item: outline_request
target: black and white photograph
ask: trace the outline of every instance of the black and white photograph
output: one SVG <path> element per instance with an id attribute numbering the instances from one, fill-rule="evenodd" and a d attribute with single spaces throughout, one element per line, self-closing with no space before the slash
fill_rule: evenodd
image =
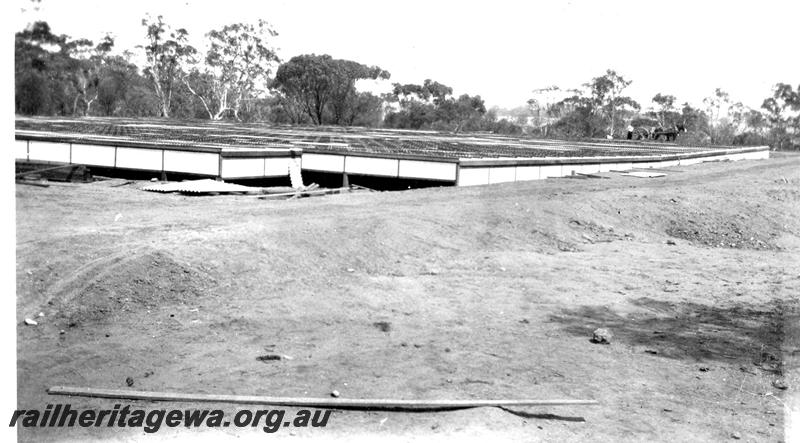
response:
<path id="1" fill-rule="evenodd" d="M 591 0 L 516 1 L 216 0 L 10 0 L 3 16 L 14 59 L 4 71 L 7 175 L 3 189 L 3 269 L 4 441 L 41 442 L 237 441 L 546 442 L 800 442 L 800 66 L 797 0 L 764 0 L 760 2 Z"/>

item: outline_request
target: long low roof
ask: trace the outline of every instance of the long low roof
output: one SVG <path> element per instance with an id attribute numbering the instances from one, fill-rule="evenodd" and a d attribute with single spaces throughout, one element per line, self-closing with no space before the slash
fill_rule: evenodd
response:
<path id="1" fill-rule="evenodd" d="M 178 147 L 215 150 L 274 150 L 299 149 L 304 152 L 357 155 L 413 157 L 448 160 L 627 157 L 632 156 L 657 156 L 698 153 L 718 149 L 725 150 L 731 147 L 683 146 L 673 143 L 652 141 L 604 140 L 598 139 L 570 141 L 522 138 L 484 133 L 451 134 L 442 132 L 342 127 L 308 127 L 193 120 L 185 121 L 162 119 L 29 117 L 19 117 L 15 118 L 17 138 L 36 138 L 64 142 Z"/>

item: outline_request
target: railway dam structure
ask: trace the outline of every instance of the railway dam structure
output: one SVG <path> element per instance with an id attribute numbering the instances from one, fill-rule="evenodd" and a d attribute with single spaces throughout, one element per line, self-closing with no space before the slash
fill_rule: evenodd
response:
<path id="1" fill-rule="evenodd" d="M 381 189 L 400 189 L 429 186 L 471 186 L 647 168 L 660 168 L 689 165 L 709 161 L 764 159 L 769 158 L 769 147 L 683 146 L 675 143 L 620 140 L 593 140 L 572 141 L 531 139 L 480 133 L 455 134 L 427 131 L 337 127 L 304 127 L 205 121 L 178 121 L 159 119 L 17 117 L 15 124 L 15 158 L 21 162 L 81 164 L 106 174 L 135 174 L 152 177 L 208 177 L 241 182 L 257 180 L 289 183 L 289 170 L 299 165 L 306 182 L 315 182 L 327 187 L 350 183 Z"/>

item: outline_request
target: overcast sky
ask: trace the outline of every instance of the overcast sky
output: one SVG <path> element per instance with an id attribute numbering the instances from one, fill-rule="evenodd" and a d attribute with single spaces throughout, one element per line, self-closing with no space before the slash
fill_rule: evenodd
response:
<path id="1" fill-rule="evenodd" d="M 43 0 L 35 12 L 29 0 L 18 0 L 16 30 L 35 20 L 46 20 L 55 33 L 98 40 L 106 31 L 115 35 L 118 49 L 132 49 L 143 41 L 142 16 L 161 14 L 170 25 L 186 28 L 197 44 L 209 30 L 231 23 L 267 19 L 280 34 L 273 42 L 284 60 L 303 53 L 326 54 L 384 68 L 393 74 L 390 82 L 420 83 L 428 77 L 453 87 L 456 93 L 480 94 L 489 106 L 513 107 L 525 104 L 533 89 L 554 85 L 564 88 L 577 87 L 611 68 L 633 82 L 627 92 L 646 107 L 659 91 L 698 105 L 718 87 L 730 93 L 733 100 L 757 108 L 777 81 L 800 85 L 800 62 L 796 24 L 800 7 L 800 0 L 730 2 L 672 0 L 655 2 L 580 0 L 538 2 L 501 0 L 464 2 L 424 1 L 353 1 L 137 0 L 133 1 Z"/>

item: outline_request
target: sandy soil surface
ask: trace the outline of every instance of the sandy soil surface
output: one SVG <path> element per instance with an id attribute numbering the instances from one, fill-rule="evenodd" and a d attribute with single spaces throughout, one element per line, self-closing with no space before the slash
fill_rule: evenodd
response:
<path id="1" fill-rule="evenodd" d="M 112 407 L 118 401 L 48 396 L 46 387 L 59 385 L 128 389 L 167 391 L 282 396 L 328 396 L 333 389 L 350 398 L 457 399 L 571 398 L 599 400 L 600 406 L 503 409 L 483 408 L 431 413 L 334 411 L 325 429 L 282 429 L 270 439 L 381 437 L 400 440 L 487 437 L 524 441 L 781 441 L 793 426 L 791 411 L 800 412 L 800 156 L 783 156 L 764 161 L 726 162 L 676 168 L 664 178 L 561 179 L 489 186 L 337 195 L 289 201 L 264 201 L 251 196 L 193 197 L 147 193 L 115 181 L 41 188 L 17 185 L 17 279 L 18 407 L 43 408 L 46 403 L 70 402 L 74 408 Z M 93 428 L 89 429 L 22 429 L 20 439 L 37 441 L 102 439 L 139 440 L 142 429 Z M 264 439 L 261 429 L 161 430 L 156 438 L 194 437 Z M 602 326 L 614 333 L 609 345 L 591 343 L 592 331 Z M 276 361 L 258 361 L 267 352 L 293 357 Z M 147 409 L 174 406 L 162 403 L 131 402 Z M 248 406 L 210 405 L 232 412 Z M 38 326 L 23 325 L 25 317 L 37 318 Z M 196 408 L 201 404 L 175 404 L 180 408 Z"/>

